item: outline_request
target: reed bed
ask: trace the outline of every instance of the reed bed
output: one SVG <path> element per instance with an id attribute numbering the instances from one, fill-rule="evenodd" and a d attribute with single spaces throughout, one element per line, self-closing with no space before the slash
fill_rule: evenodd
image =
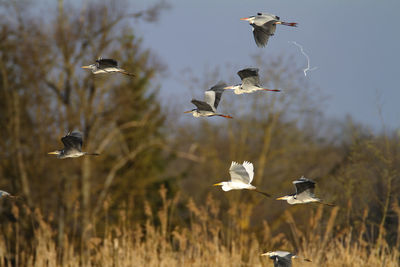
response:
<path id="1" fill-rule="evenodd" d="M 217 201 L 209 195 L 205 204 L 199 205 L 189 198 L 186 204 L 186 209 L 189 215 L 188 223 L 180 225 L 172 225 L 172 218 L 179 215 L 173 212 L 179 200 L 178 195 L 173 199 L 166 199 L 166 188 L 160 188 L 162 206 L 153 210 L 147 202 L 144 206 L 146 217 L 145 223 L 139 223 L 128 219 L 127 211 L 121 211 L 118 217 L 118 223 L 108 225 L 107 221 L 101 234 L 92 229 L 90 237 L 84 241 L 77 235 L 59 233 L 52 224 L 54 218 L 44 218 L 39 210 L 31 211 L 28 207 L 14 204 L 11 209 L 16 221 L 3 226 L 0 236 L 0 267 L 9 266 L 128 266 L 273 266 L 272 261 L 259 255 L 267 250 L 280 249 L 296 251 L 298 255 L 312 259 L 312 263 L 294 259 L 293 266 L 394 266 L 399 266 L 399 251 L 390 247 L 384 242 L 370 244 L 363 239 L 365 227 L 354 236 L 355 231 L 351 229 L 335 230 L 335 220 L 341 208 L 335 207 L 326 212 L 325 207 L 319 206 L 310 218 L 307 231 L 302 231 L 296 226 L 295 219 L 289 209 L 285 212 L 284 217 L 290 230 L 290 237 L 281 233 L 273 235 L 268 222 L 264 222 L 261 231 L 254 232 L 243 217 L 251 206 L 232 206 L 228 211 L 222 211 Z M 33 236 L 29 239 L 21 229 L 23 225 L 21 214 L 32 218 Z M 226 212 L 227 219 L 221 220 L 221 212 Z"/>

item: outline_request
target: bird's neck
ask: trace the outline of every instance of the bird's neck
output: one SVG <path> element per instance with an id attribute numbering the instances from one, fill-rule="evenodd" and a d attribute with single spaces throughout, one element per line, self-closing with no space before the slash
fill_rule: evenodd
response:
<path id="1" fill-rule="evenodd" d="M 196 109 L 192 111 L 193 116 L 196 117 L 200 117 L 200 112 Z"/>
<path id="2" fill-rule="evenodd" d="M 57 158 L 58 156 L 58 158 L 62 157 L 65 153 L 64 150 L 58 150 Z"/>
<path id="3" fill-rule="evenodd" d="M 290 196 L 287 200 L 288 203 L 290 204 L 297 203 L 296 198 L 295 196 Z"/>

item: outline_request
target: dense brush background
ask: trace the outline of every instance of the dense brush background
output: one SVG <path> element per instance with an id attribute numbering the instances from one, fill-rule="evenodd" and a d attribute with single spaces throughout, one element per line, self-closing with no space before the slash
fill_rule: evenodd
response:
<path id="1" fill-rule="evenodd" d="M 158 60 L 135 33 L 135 22 L 151 23 L 168 7 L 164 2 L 133 13 L 126 12 L 123 7 L 97 1 L 82 7 L 60 1 L 53 15 L 42 16 L 31 1 L 0 1 L 0 91 L 0 188 L 21 197 L 0 200 L 0 266 L 273 266 L 270 260 L 259 256 L 262 252 L 279 249 L 293 251 L 314 261 L 310 263 L 295 261 L 294 266 L 398 266 L 400 242 L 400 146 L 398 133 L 384 130 L 371 131 L 349 118 L 344 121 L 327 120 L 322 112 L 319 91 L 305 80 L 303 73 L 290 56 L 254 57 L 254 65 L 261 67 L 262 83 L 271 88 L 285 88 L 283 93 L 262 93 L 238 96 L 226 91 L 220 105 L 220 110 L 235 117 L 232 121 L 220 118 L 194 119 L 182 112 L 191 108 L 190 99 L 169 99 L 160 97 L 159 83 L 168 66 Z M 316 194 L 338 206 L 300 205 L 294 206 L 247 191 L 223 192 L 211 184 L 228 179 L 231 160 L 253 162 L 255 167 L 254 186 L 275 196 L 289 193 L 294 189 L 291 181 L 303 175 L 317 181 Z M 58 160 L 45 154 L 63 146 L 59 139 L 69 131 L 76 129 L 85 133 L 84 151 L 100 152 L 100 157 L 84 157 L 71 160 Z M 93 75 L 79 66 L 91 64 L 99 56 L 116 58 L 123 68 L 137 74 L 135 78 L 118 75 Z M 201 77 L 189 72 L 183 82 L 199 98 L 203 98 L 203 91 L 218 81 L 218 69 L 211 68 Z"/>

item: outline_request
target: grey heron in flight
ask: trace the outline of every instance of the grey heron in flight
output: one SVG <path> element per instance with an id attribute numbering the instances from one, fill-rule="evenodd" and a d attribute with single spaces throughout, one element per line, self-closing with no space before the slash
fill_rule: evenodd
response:
<path id="1" fill-rule="evenodd" d="M 287 26 L 297 27 L 297 23 L 282 22 L 278 16 L 272 14 L 262 13 L 257 13 L 257 16 L 252 16 L 245 18 L 241 18 L 241 20 L 248 21 L 253 28 L 253 33 L 256 44 L 259 47 L 263 47 L 267 45 L 268 40 L 270 36 L 274 35 L 276 29 L 276 25 L 279 24 Z"/>
<path id="2" fill-rule="evenodd" d="M 108 59 L 98 58 L 95 63 L 87 66 L 82 66 L 81 68 L 87 69 L 91 69 L 91 70 L 93 74 L 112 73 L 116 72 L 124 74 L 130 76 L 135 76 L 135 75 L 124 70 L 118 67 L 118 64 L 116 60 L 112 59 Z"/>
<path id="3" fill-rule="evenodd" d="M 61 138 L 62 143 L 64 144 L 64 148 L 62 150 L 58 150 L 51 152 L 47 153 L 57 155 L 57 158 L 62 159 L 69 158 L 73 158 L 80 157 L 86 155 L 94 155 L 96 156 L 100 154 L 96 153 L 92 153 L 84 152 L 80 149 L 82 149 L 83 139 L 82 133 L 78 131 L 74 131 L 69 133 L 65 136 Z"/>
<path id="4" fill-rule="evenodd" d="M 271 252 L 267 252 L 260 255 L 263 256 L 267 256 L 274 261 L 274 267 L 291 267 L 292 265 L 292 259 L 299 258 L 301 257 L 286 251 L 273 251 Z M 311 261 L 311 260 L 304 258 L 300 258 L 304 261 L 312 262 Z"/>
<path id="5" fill-rule="evenodd" d="M 334 206 L 334 204 L 333 204 L 322 202 L 322 200 L 318 198 L 314 195 L 315 183 L 315 182 L 302 176 L 302 177 L 294 181 L 293 182 L 294 185 L 296 189 L 296 193 L 277 198 L 277 200 L 286 200 L 289 204 L 293 205 L 294 204 L 301 204 L 314 202 L 330 206 Z"/>
<path id="6" fill-rule="evenodd" d="M 257 91 L 269 91 L 280 92 L 280 90 L 276 89 L 270 89 L 262 88 L 260 84 L 259 73 L 258 75 L 259 69 L 257 68 L 247 68 L 241 70 L 237 73 L 241 80 L 242 80 L 242 84 L 224 87 L 224 89 L 230 89 L 234 90 L 234 93 L 237 94 L 251 93 Z"/>
<path id="7" fill-rule="evenodd" d="M 252 163 L 245 161 L 242 164 L 232 161 L 229 171 L 231 180 L 214 184 L 214 186 L 222 186 L 222 191 L 239 190 L 244 189 L 253 190 L 264 195 L 265 196 L 269 197 L 271 196 L 267 193 L 257 190 L 255 186 L 251 185 L 251 183 L 254 177 L 254 168 Z"/>
<path id="8" fill-rule="evenodd" d="M 201 101 L 194 99 L 192 99 L 191 103 L 193 103 L 197 108 L 183 113 L 192 113 L 194 117 L 205 117 L 220 116 L 226 118 L 232 118 L 231 116 L 227 115 L 219 114 L 216 110 L 221 99 L 222 94 L 224 90 L 222 89 L 227 86 L 225 85 L 227 84 L 221 82 L 214 86 L 209 89 L 210 90 L 205 91 L 205 101 Z"/>

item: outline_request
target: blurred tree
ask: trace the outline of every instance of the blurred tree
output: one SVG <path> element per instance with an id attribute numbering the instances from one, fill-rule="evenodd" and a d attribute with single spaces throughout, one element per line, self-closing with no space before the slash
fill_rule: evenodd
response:
<path id="1" fill-rule="evenodd" d="M 126 5 L 115 5 L 107 2 L 89 1 L 79 7 L 58 1 L 57 12 L 44 20 L 30 12 L 30 5 L 5 4 L 1 7 L 3 12 L 15 13 L 17 19 L 11 20 L 6 17 L 1 18 L 0 69 L 0 112 L 0 148 L 2 185 L 12 192 L 20 192 L 30 207 L 40 207 L 48 214 L 57 214 L 60 246 L 65 231 L 70 232 L 78 230 L 83 233 L 82 240 L 86 240 L 96 223 L 96 213 L 103 209 L 103 204 L 111 189 L 114 193 L 112 199 L 117 207 L 132 194 L 144 192 L 146 187 L 160 180 L 160 172 L 164 165 L 160 150 L 163 143 L 163 136 L 160 130 L 164 120 L 156 97 L 157 91 L 151 81 L 164 67 L 151 56 L 150 51 L 141 48 L 140 39 L 136 37 L 131 24 L 132 19 L 156 20 L 160 10 L 166 7 L 162 2 L 146 10 L 130 13 Z M 84 149 L 97 151 L 104 154 L 97 158 L 83 158 L 62 161 L 46 156 L 46 152 L 61 146 L 60 137 L 75 128 L 84 132 Z M 81 69 L 80 66 L 90 64 L 100 56 L 117 58 L 121 66 L 136 74 L 134 78 L 117 75 L 94 75 Z M 82 219 L 77 224 L 73 223 L 79 210 Z M 112 209 L 117 215 L 119 209 Z"/>

